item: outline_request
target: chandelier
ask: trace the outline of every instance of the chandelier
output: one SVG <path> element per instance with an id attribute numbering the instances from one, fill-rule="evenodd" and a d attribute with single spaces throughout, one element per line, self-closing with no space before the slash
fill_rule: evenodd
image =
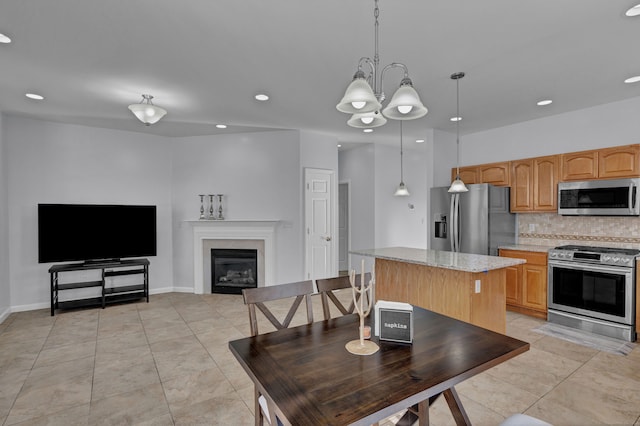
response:
<path id="1" fill-rule="evenodd" d="M 368 57 L 363 57 L 359 60 L 357 70 L 342 99 L 336 107 L 339 111 L 353 115 L 346 123 L 355 128 L 369 128 L 381 126 L 387 122 L 387 118 L 397 120 L 411 120 L 423 117 L 429 111 L 422 103 L 418 94 L 414 88 L 408 73 L 408 68 L 403 63 L 392 63 L 385 66 L 380 73 L 378 44 L 379 16 L 378 0 L 375 0 L 374 16 L 375 20 L 375 50 L 373 60 Z M 384 74 L 391 68 L 403 68 L 404 74 L 399 86 L 387 106 L 383 108 L 383 103 L 386 98 L 383 87 Z M 369 67 L 367 74 L 362 68 Z"/>

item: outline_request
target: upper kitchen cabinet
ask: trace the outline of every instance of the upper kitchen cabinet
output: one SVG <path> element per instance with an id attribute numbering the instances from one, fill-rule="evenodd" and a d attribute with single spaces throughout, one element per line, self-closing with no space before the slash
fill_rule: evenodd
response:
<path id="1" fill-rule="evenodd" d="M 562 181 L 568 181 L 600 179 L 631 177 L 636 177 L 640 176 L 640 144 L 600 149 L 570 153 L 562 155 Z"/>
<path id="2" fill-rule="evenodd" d="M 599 150 L 598 155 L 598 178 L 635 177 L 640 176 L 640 145 L 632 145 L 603 149 Z"/>
<path id="3" fill-rule="evenodd" d="M 598 151 L 584 151 L 574 153 L 562 154 L 562 181 L 584 180 L 595 179 L 598 177 Z"/>
<path id="4" fill-rule="evenodd" d="M 497 186 L 510 186 L 510 173 L 509 162 L 498 162 L 500 163 L 482 164 L 484 165 L 461 167 L 460 170 L 460 177 L 465 184 L 482 183 L 488 183 Z M 456 169 L 452 168 L 452 180 L 454 180 L 456 175 Z"/>
<path id="5" fill-rule="evenodd" d="M 511 195 L 510 200 L 512 212 L 553 212 L 557 211 L 557 187 L 559 172 L 560 155 L 539 157 L 511 162 L 511 171 L 510 175 L 511 187 Z"/>
<path id="6" fill-rule="evenodd" d="M 478 183 L 478 173 L 477 166 L 469 166 L 467 167 L 460 167 L 459 169 L 460 179 L 466 184 L 473 184 Z M 456 175 L 457 169 L 453 167 L 451 177 L 451 181 L 456 180 Z"/>

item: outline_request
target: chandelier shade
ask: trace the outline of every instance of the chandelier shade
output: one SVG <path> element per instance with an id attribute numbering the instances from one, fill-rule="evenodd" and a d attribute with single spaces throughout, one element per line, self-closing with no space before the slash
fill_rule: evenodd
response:
<path id="1" fill-rule="evenodd" d="M 373 112 L 354 114 L 347 122 L 349 126 L 357 128 L 372 128 L 381 126 L 387 123 L 387 119 L 379 112 L 381 111 L 377 110 Z"/>
<path id="2" fill-rule="evenodd" d="M 358 71 L 354 77 L 353 81 L 349 84 L 341 101 L 336 107 L 339 111 L 351 114 L 373 112 L 379 110 L 382 106 L 376 97 L 371 87 L 366 80 L 362 71 Z"/>
<path id="3" fill-rule="evenodd" d="M 146 94 L 142 94 L 143 99 L 140 103 L 128 105 L 128 108 L 141 122 L 148 126 L 156 123 L 167 114 L 166 110 L 157 106 L 152 103 L 153 96 Z"/>
<path id="4" fill-rule="evenodd" d="M 422 103 L 418 94 L 415 89 L 414 89 L 410 79 L 405 78 L 387 106 L 382 111 L 387 118 L 398 120 L 413 120 L 424 116 L 427 114 L 428 110 Z"/>

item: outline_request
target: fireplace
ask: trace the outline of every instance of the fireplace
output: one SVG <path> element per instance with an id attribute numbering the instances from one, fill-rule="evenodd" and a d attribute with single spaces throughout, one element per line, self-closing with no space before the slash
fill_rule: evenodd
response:
<path id="1" fill-rule="evenodd" d="M 258 250 L 252 249 L 211 249 L 211 293 L 241 294 L 243 288 L 254 288 L 258 286 Z"/>

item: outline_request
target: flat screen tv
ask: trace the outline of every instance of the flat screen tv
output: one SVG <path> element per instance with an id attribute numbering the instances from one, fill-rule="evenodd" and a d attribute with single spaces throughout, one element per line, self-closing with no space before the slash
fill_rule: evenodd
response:
<path id="1" fill-rule="evenodd" d="M 87 204 L 38 204 L 38 263 L 112 260 L 135 257 L 156 256 L 156 206 L 148 205 L 109 205 Z"/>

